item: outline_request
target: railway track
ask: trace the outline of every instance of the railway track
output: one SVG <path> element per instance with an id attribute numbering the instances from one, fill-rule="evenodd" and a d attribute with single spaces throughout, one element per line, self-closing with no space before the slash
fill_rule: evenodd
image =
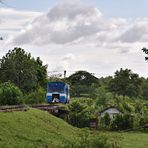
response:
<path id="1" fill-rule="evenodd" d="M 0 112 L 6 112 L 19 111 L 27 111 L 28 109 L 26 105 L 13 105 L 9 106 L 0 106 Z"/>
<path id="2" fill-rule="evenodd" d="M 41 104 L 37 104 L 39 105 L 19 105 L 5 106 L 0 106 L 0 112 L 7 112 L 22 111 L 26 111 L 30 108 L 34 108 L 42 110 L 47 111 L 52 114 L 54 115 L 58 115 L 57 116 L 63 113 L 66 113 L 67 112 L 64 107 L 62 107 L 57 105 L 53 105 L 43 104 L 45 105 Z"/>

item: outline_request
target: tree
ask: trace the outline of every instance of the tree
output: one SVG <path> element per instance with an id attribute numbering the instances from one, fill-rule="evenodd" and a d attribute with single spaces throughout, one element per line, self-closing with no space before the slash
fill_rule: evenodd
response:
<path id="1" fill-rule="evenodd" d="M 95 118 L 96 118 L 96 114 L 98 115 L 98 112 L 96 113 L 96 109 L 95 109 L 93 104 L 93 100 L 89 99 L 85 99 L 87 98 L 83 99 L 80 99 L 72 101 L 73 102 L 69 104 L 68 107 L 69 112 L 68 117 L 68 122 L 74 126 L 81 127 L 89 127 L 89 125 L 90 119 Z"/>
<path id="2" fill-rule="evenodd" d="M 144 48 L 142 48 L 142 51 L 146 54 L 148 54 L 148 48 L 147 50 L 144 46 Z M 148 57 L 145 57 L 145 60 L 148 61 Z"/>
<path id="3" fill-rule="evenodd" d="M 113 130 L 125 130 L 133 128 L 134 125 L 133 122 L 134 124 L 133 120 L 133 116 L 129 114 L 125 114 L 121 115 L 122 114 L 117 114 L 113 120 L 111 125 Z"/>
<path id="4" fill-rule="evenodd" d="M 109 85 L 109 90 L 116 93 L 116 94 L 126 96 L 133 97 L 137 97 L 141 95 L 142 93 L 142 87 L 141 89 L 142 82 L 138 75 L 138 74 L 133 73 L 131 70 L 127 69 L 123 70 L 121 67 L 120 71 L 116 70 L 114 78 L 111 81 Z"/>
<path id="5" fill-rule="evenodd" d="M 102 86 L 98 88 L 94 88 L 93 92 L 92 90 L 91 98 L 95 99 L 96 100 L 96 104 L 97 106 L 100 105 L 106 105 L 107 104 L 109 100 L 113 99 L 113 94 L 112 93 L 107 91 L 104 86 Z"/>
<path id="6" fill-rule="evenodd" d="M 44 89 L 41 87 L 40 86 L 37 90 L 28 94 L 25 94 L 24 99 L 25 104 L 35 104 L 44 103 L 45 101 L 45 93 L 46 93 Z"/>
<path id="7" fill-rule="evenodd" d="M 39 85 L 41 86 L 45 86 L 47 75 L 47 66 L 42 64 L 42 62 L 39 57 L 36 59 L 32 58 L 30 53 L 26 53 L 24 50 L 24 49 L 19 48 L 15 48 L 11 51 L 9 51 L 5 56 L 4 55 L 0 61 L 0 81 L 2 82 L 6 82 L 9 80 L 15 84 L 17 86 L 24 92 L 29 92 L 36 89 Z"/>
<path id="8" fill-rule="evenodd" d="M 0 84 L 0 105 L 15 105 L 23 103 L 23 95 L 20 89 L 13 84 L 9 82 L 5 82 L 5 83 Z"/>
<path id="9" fill-rule="evenodd" d="M 99 82 L 98 78 L 97 78 L 91 74 L 85 71 L 79 71 L 73 74 L 68 78 L 67 79 L 70 83 L 72 86 L 72 95 L 79 96 L 83 94 L 90 94 L 91 88 L 92 85 L 95 84 L 99 86 Z"/>

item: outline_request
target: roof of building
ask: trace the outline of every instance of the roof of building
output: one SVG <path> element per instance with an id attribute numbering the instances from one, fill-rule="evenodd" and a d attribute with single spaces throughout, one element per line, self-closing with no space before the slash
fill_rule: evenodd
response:
<path id="1" fill-rule="evenodd" d="M 113 108 L 117 109 L 119 112 L 123 112 L 120 110 L 115 106 L 110 106 L 105 108 L 101 111 L 99 112 L 102 113 L 107 110 Z"/>

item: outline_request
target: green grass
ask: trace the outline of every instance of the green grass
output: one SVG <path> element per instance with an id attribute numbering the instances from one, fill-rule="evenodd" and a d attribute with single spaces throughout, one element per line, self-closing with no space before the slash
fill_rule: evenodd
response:
<path id="1" fill-rule="evenodd" d="M 115 141 L 115 139 L 118 144 L 116 145 L 120 145 L 121 148 L 148 148 L 148 133 L 140 132 L 104 132 L 101 134 L 107 135 L 107 136 L 110 140 L 111 141 Z"/>
<path id="2" fill-rule="evenodd" d="M 4 113 L 0 113 L 0 147 L 28 147 L 42 147 L 46 145 L 50 145 L 51 147 L 57 145 L 58 145 L 64 140 L 69 141 L 67 140 L 72 141 L 77 134 L 79 133 L 79 130 L 69 125 L 65 122 L 60 119 L 57 118 L 44 111 L 36 110 L 37 109 L 32 109 L 25 112 L 18 112 Z"/>
<path id="3" fill-rule="evenodd" d="M 0 148 L 25 148 L 23 147 L 30 148 L 43 148 L 47 145 L 52 148 L 56 148 L 58 146 L 60 147 L 64 140 L 66 142 L 71 142 L 75 143 L 76 142 L 76 138 L 83 134 L 85 132 L 68 124 L 61 119 L 55 117 L 44 111 L 42 111 L 35 109 L 31 109 L 25 112 L 16 112 L 0 113 Z M 137 133 L 131 132 L 126 133 L 108 132 L 96 132 L 91 136 L 94 137 L 100 137 L 100 135 L 104 136 L 109 138 L 109 141 L 114 143 L 114 141 L 117 141 L 118 145 L 119 144 L 124 148 L 148 148 L 148 134 L 146 133 L 135 132 Z"/>
<path id="4" fill-rule="evenodd" d="M 134 132 L 130 132 L 122 134 L 121 144 L 123 148 L 148 148 L 148 133 Z"/>

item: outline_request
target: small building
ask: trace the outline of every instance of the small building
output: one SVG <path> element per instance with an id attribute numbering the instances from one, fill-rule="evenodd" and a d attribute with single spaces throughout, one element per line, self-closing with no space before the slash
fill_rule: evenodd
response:
<path id="1" fill-rule="evenodd" d="M 104 117 L 105 114 L 108 113 L 111 119 L 112 118 L 116 115 L 119 114 L 123 113 L 120 111 L 120 110 L 113 106 L 109 107 L 108 107 L 101 111 L 100 114 L 101 117 Z"/>

